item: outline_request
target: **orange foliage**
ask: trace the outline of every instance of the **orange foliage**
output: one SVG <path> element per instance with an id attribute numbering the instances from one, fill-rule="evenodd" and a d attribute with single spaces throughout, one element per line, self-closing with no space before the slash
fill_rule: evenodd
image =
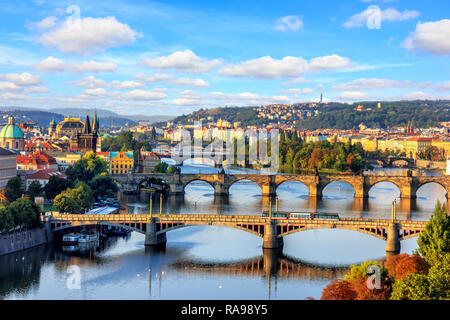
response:
<path id="1" fill-rule="evenodd" d="M 382 281 L 381 285 L 381 289 L 370 289 L 367 283 L 368 276 L 363 278 L 359 277 L 350 282 L 351 285 L 357 296 L 356 296 L 355 300 L 389 300 L 391 289 L 390 285 L 386 281 Z"/>
<path id="2" fill-rule="evenodd" d="M 321 300 L 356 300 L 357 294 L 350 283 L 344 280 L 334 280 L 323 289 L 322 294 Z"/>
<path id="3" fill-rule="evenodd" d="M 390 257 L 387 259 L 385 265 L 388 270 L 390 276 L 394 277 L 396 280 L 400 280 L 404 278 L 409 274 L 414 273 L 427 275 L 429 267 L 426 261 L 422 257 L 415 255 L 403 254 L 399 254 Z"/>

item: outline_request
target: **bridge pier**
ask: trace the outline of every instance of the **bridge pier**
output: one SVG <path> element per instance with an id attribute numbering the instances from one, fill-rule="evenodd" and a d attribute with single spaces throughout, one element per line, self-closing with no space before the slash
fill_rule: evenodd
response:
<path id="1" fill-rule="evenodd" d="M 311 197 L 322 198 L 322 193 L 323 189 L 320 185 L 319 183 L 313 183 L 309 185 L 308 184 L 309 192 L 309 196 Z"/>
<path id="2" fill-rule="evenodd" d="M 387 239 L 386 252 L 392 255 L 393 254 L 397 254 L 400 252 L 401 246 L 399 236 L 399 229 L 397 223 L 393 223 L 388 226 L 387 233 Z"/>
<path id="3" fill-rule="evenodd" d="M 184 195 L 184 186 L 183 184 L 179 182 L 174 182 L 176 183 L 170 183 L 169 186 L 169 195 Z"/>
<path id="4" fill-rule="evenodd" d="M 416 193 L 417 189 L 415 185 L 414 186 L 413 181 L 409 181 L 406 185 L 402 185 L 400 189 L 401 195 L 400 194 L 401 199 L 415 199 L 417 198 L 417 194 Z"/>
<path id="5" fill-rule="evenodd" d="M 283 240 L 282 236 L 278 235 L 277 232 L 277 228 L 275 224 L 271 223 L 268 223 L 264 225 L 263 247 L 263 249 L 279 249 L 283 247 Z"/>
<path id="6" fill-rule="evenodd" d="M 145 246 L 165 246 L 165 245 L 167 241 L 166 237 L 166 233 L 157 234 L 157 227 L 156 223 L 153 221 L 151 222 L 146 224 L 145 242 Z"/>
<path id="7" fill-rule="evenodd" d="M 276 195 L 276 186 L 274 183 L 270 183 L 268 184 L 264 184 L 262 187 L 262 196 L 265 197 L 275 197 Z"/>
<path id="8" fill-rule="evenodd" d="M 225 183 L 216 182 L 215 184 L 214 182 L 214 196 L 229 196 L 229 190 Z"/>

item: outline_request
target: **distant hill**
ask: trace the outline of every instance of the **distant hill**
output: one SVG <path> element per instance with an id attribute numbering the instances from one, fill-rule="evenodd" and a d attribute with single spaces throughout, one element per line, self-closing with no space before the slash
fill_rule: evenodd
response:
<path id="1" fill-rule="evenodd" d="M 289 106 L 288 115 L 284 118 L 276 118 L 272 119 L 259 117 L 257 107 L 231 107 L 208 109 L 201 109 L 190 114 L 177 117 L 173 120 L 174 124 L 179 124 L 183 125 L 192 124 L 198 119 L 210 119 L 210 121 L 225 120 L 231 123 L 241 122 L 241 127 L 254 126 L 262 127 L 270 123 L 292 124 L 299 129 L 315 130 L 320 129 L 358 129 L 359 124 L 364 123 L 367 127 L 384 129 L 395 126 L 406 126 L 412 119 L 416 127 L 428 127 L 437 126 L 439 122 L 450 121 L 450 100 L 427 101 L 418 100 L 416 101 L 390 101 L 381 102 L 381 108 L 376 107 L 378 102 L 356 102 L 352 104 L 336 102 L 331 102 L 326 104 L 300 103 Z M 268 105 L 262 108 L 267 115 L 275 116 Z M 362 111 L 355 110 L 359 105 L 363 106 Z M 161 122 L 156 125 L 166 124 Z"/>
<path id="2" fill-rule="evenodd" d="M 72 109 L 68 110 L 62 109 L 56 109 L 52 112 L 41 110 L 34 108 L 10 107 L 0 107 L 0 114 L 1 116 L 13 114 L 18 122 L 22 122 L 31 121 L 36 122 L 43 127 L 48 127 L 49 123 L 53 120 L 58 123 L 58 122 L 63 121 L 65 116 L 76 117 L 80 117 L 83 122 L 86 115 L 86 109 Z M 136 122 L 130 119 L 120 116 L 115 113 L 102 110 L 98 110 L 97 113 L 99 120 L 100 127 L 106 128 L 111 126 L 112 122 L 116 126 L 123 126 L 128 122 L 131 126 L 136 124 Z M 94 114 L 92 110 L 90 113 L 91 121 Z"/>

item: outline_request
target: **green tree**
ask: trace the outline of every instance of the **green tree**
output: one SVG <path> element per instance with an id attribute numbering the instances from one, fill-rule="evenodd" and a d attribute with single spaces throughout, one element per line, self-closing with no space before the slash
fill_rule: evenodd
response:
<path id="1" fill-rule="evenodd" d="M 168 168 L 168 164 L 164 162 L 159 162 L 161 163 L 157 164 L 153 170 L 153 172 L 160 173 L 167 173 Z"/>
<path id="2" fill-rule="evenodd" d="M 176 168 L 176 166 L 173 165 L 169 166 L 169 167 L 167 171 L 168 174 L 173 174 L 175 172 Z"/>
<path id="3" fill-rule="evenodd" d="M 428 276 L 421 274 L 417 274 L 413 273 L 408 275 L 404 279 L 397 281 L 393 284 L 393 290 L 390 299 L 393 300 L 429 300 L 433 298 L 433 294 L 431 288 L 430 282 Z"/>
<path id="4" fill-rule="evenodd" d="M 40 225 L 40 210 L 38 206 L 32 201 L 24 198 L 20 198 L 11 203 L 7 208 L 11 213 L 14 219 L 15 226 L 23 226 L 28 228 L 32 228 L 36 227 Z"/>
<path id="5" fill-rule="evenodd" d="M 12 211 L 7 208 L 8 207 L 2 206 L 0 208 L 0 231 L 7 231 L 13 228 L 14 228 L 15 224 L 14 223 L 14 217 Z"/>
<path id="6" fill-rule="evenodd" d="M 42 186 L 39 181 L 34 180 L 28 187 L 28 191 L 27 192 L 29 196 L 30 194 L 31 199 L 35 199 L 34 198 L 42 195 L 43 190 Z"/>
<path id="7" fill-rule="evenodd" d="M 99 199 L 99 197 L 113 197 L 118 191 L 118 187 L 114 180 L 113 180 L 111 176 L 104 174 L 102 174 L 97 176 L 91 181 L 89 185 L 93 191 L 93 194 L 95 199 Z"/>
<path id="8" fill-rule="evenodd" d="M 51 176 L 47 184 L 45 185 L 44 190 L 47 199 L 51 200 L 53 199 L 59 194 L 63 191 L 67 189 L 70 185 L 68 180 L 57 176 Z"/>
<path id="9" fill-rule="evenodd" d="M 417 252 L 432 266 L 438 264 L 450 250 L 450 220 L 447 214 L 444 203 L 442 206 L 438 200 L 435 208 L 434 213 L 427 224 L 424 231 L 420 234 L 417 242 L 418 244 L 418 248 Z"/>
<path id="10" fill-rule="evenodd" d="M 82 209 L 81 208 L 78 203 L 72 196 L 68 190 L 66 190 L 61 193 L 55 197 L 53 204 L 60 211 L 58 212 L 73 213 L 78 213 Z"/>
<path id="11" fill-rule="evenodd" d="M 10 203 L 21 197 L 25 192 L 24 186 L 21 179 L 18 177 L 14 177 L 8 181 L 6 186 L 5 189 L 5 195 L 7 199 Z"/>
<path id="12" fill-rule="evenodd" d="M 84 210 L 89 209 L 92 205 L 94 201 L 94 196 L 91 188 L 85 183 L 81 181 L 78 181 L 74 189 L 68 189 L 70 190 L 70 194 L 72 197 L 78 204 L 80 208 Z"/>
<path id="13" fill-rule="evenodd" d="M 88 183 L 97 175 L 108 172 L 108 166 L 107 162 L 98 156 L 93 152 L 87 152 L 83 157 L 83 158 L 76 162 L 69 168 L 67 169 L 66 174 L 68 175 L 68 179 L 74 184 L 78 180 L 83 182 Z"/>

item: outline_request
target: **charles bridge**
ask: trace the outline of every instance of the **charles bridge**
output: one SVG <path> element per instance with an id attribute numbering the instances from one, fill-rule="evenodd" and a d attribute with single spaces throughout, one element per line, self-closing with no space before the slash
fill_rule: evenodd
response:
<path id="1" fill-rule="evenodd" d="M 164 182 L 168 187 L 169 195 L 183 195 L 187 185 L 194 181 L 204 181 L 213 187 L 215 196 L 228 196 L 230 188 L 235 182 L 246 180 L 254 182 L 261 188 L 263 196 L 275 196 L 278 187 L 283 183 L 289 181 L 294 181 L 302 183 L 308 187 L 309 191 L 309 196 L 318 198 L 322 197 L 323 191 L 327 185 L 333 182 L 345 182 L 352 186 L 355 192 L 355 198 L 368 198 L 370 189 L 377 184 L 381 182 L 390 182 L 397 186 L 403 199 L 416 199 L 418 189 L 424 185 L 430 183 L 436 183 L 440 185 L 445 189 L 447 198 L 450 191 L 450 176 L 415 176 L 410 174 L 402 176 L 362 174 L 280 174 L 273 175 L 253 174 L 227 174 L 222 171 L 222 173 L 212 174 L 182 174 L 178 173 L 170 174 L 163 174 L 155 173 L 147 174 L 133 173 L 126 175 L 115 175 L 113 176 L 117 183 L 120 184 L 124 193 L 134 193 L 138 192 L 141 185 L 151 180 L 158 179 Z"/>

